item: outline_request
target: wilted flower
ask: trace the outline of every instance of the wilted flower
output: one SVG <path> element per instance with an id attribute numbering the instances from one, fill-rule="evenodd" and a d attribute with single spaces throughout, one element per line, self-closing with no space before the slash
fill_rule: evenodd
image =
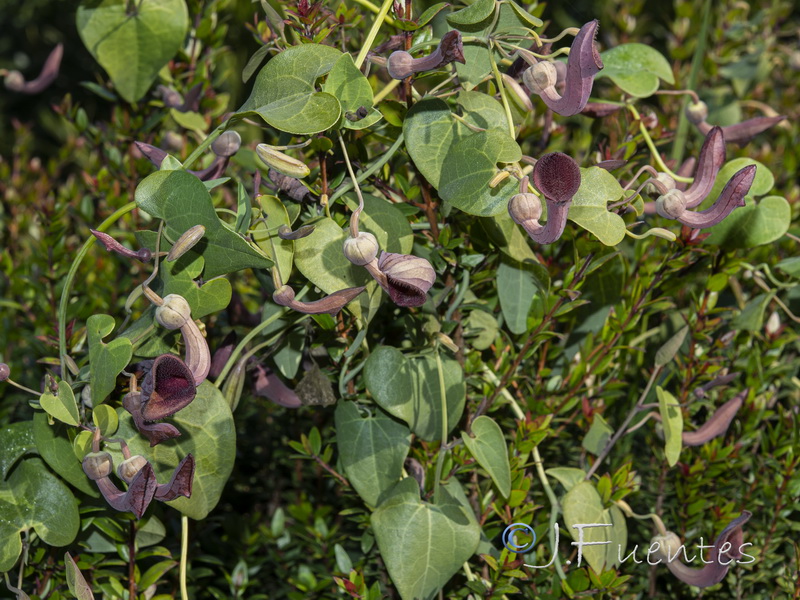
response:
<path id="1" fill-rule="evenodd" d="M 295 300 L 295 292 L 289 285 L 281 285 L 273 294 L 273 300 L 278 304 L 306 314 L 321 314 L 326 313 L 333 316 L 342 310 L 343 307 L 365 290 L 364 286 L 349 288 L 337 291 L 321 299 L 310 302 L 304 302 Z"/>
<path id="2" fill-rule="evenodd" d="M 411 54 L 405 51 L 394 51 L 387 60 L 387 70 L 393 79 L 403 80 L 417 73 L 434 70 L 453 62 L 465 63 L 462 40 L 460 32 L 452 29 L 443 36 L 436 50 L 428 56 L 414 59 Z"/>
<path id="3" fill-rule="evenodd" d="M 103 245 L 109 251 L 114 252 L 126 258 L 132 258 L 144 262 L 151 260 L 152 254 L 148 248 L 142 248 L 137 251 L 130 250 L 117 241 L 111 236 L 105 233 L 92 229 L 90 231 Z"/>
<path id="4" fill-rule="evenodd" d="M 424 304 L 429 290 L 435 281 L 436 277 L 435 271 L 429 262 L 424 258 L 396 253 L 390 253 L 381 251 L 380 257 L 364 265 L 372 276 L 390 296 L 393 302 L 399 306 L 408 307 L 420 306 Z"/>
<path id="5" fill-rule="evenodd" d="M 509 200 L 508 211 L 513 220 L 522 226 L 533 240 L 541 244 L 553 243 L 560 238 L 566 225 L 570 205 L 573 197 L 580 186 L 581 176 L 577 163 L 570 157 L 560 152 L 546 154 L 541 157 L 534 166 L 533 177 L 535 187 L 544 195 L 547 206 L 547 221 L 545 225 L 538 223 L 542 213 L 541 202 L 537 195 L 526 192 L 528 181 L 525 177 L 521 183 L 520 192 Z"/>
<path id="6" fill-rule="evenodd" d="M 558 92 L 556 86 L 558 78 L 555 64 L 540 61 L 524 72 L 523 79 L 527 87 L 534 93 L 540 96 L 549 108 L 560 115 L 569 116 L 580 113 L 587 104 L 592 89 L 594 77 L 603 67 L 602 60 L 593 43 L 600 23 L 596 19 L 582 26 L 571 45 L 564 81 L 565 85 L 563 95 Z"/>
<path id="7" fill-rule="evenodd" d="M 750 389 L 746 389 L 732 398 L 715 411 L 713 415 L 705 422 L 703 426 L 692 432 L 682 432 L 682 438 L 683 444 L 689 446 L 697 446 L 705 443 L 718 436 L 724 435 L 733 419 L 737 413 L 748 393 Z"/>
<path id="8" fill-rule="evenodd" d="M 11 71 L 7 73 L 4 83 L 6 88 L 12 91 L 27 94 L 36 94 L 42 92 L 53 83 L 58 75 L 63 54 L 63 44 L 59 43 L 51 52 L 45 62 L 40 74 L 33 80 L 26 82 L 24 76 L 18 71 Z"/>
<path id="9" fill-rule="evenodd" d="M 186 172 L 194 175 L 203 181 L 213 180 L 222 176 L 229 162 L 230 157 L 224 156 L 216 156 L 210 165 L 204 169 L 200 170 L 196 170 L 186 169 Z M 160 168 L 163 161 L 168 155 L 165 151 L 155 146 L 143 142 L 135 141 L 134 144 L 144 157 L 148 159 L 154 166 Z"/>
<path id="10" fill-rule="evenodd" d="M 703 568 L 697 569 L 689 567 L 682 562 L 678 558 L 682 548 L 680 540 L 677 535 L 668 531 L 665 536 L 657 536 L 653 539 L 651 547 L 658 545 L 653 551 L 654 555 L 663 560 L 671 572 L 679 579 L 684 582 L 697 587 L 708 587 L 719 583 L 726 575 L 731 564 L 744 556 L 742 549 L 748 545 L 743 543 L 743 526 L 753 514 L 745 510 L 722 531 L 715 541 L 711 549 L 708 561 L 702 560 L 705 564 Z"/>

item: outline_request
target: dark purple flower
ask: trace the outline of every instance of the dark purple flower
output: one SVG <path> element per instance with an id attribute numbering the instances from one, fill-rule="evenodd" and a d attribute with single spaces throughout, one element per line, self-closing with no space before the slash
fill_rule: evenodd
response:
<path id="1" fill-rule="evenodd" d="M 325 313 L 333 316 L 341 311 L 344 306 L 365 290 L 364 286 L 349 288 L 337 291 L 316 301 L 306 302 L 295 300 L 295 292 L 289 285 L 283 285 L 273 293 L 273 300 L 278 304 L 306 314 L 321 314 Z"/>

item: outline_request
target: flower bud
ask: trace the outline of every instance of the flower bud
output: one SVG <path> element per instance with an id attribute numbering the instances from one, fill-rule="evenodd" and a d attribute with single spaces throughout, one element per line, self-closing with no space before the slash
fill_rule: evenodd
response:
<path id="1" fill-rule="evenodd" d="M 113 468 L 113 464 L 111 456 L 108 452 L 91 452 L 85 456 L 82 462 L 82 467 L 84 472 L 90 479 L 95 481 L 109 476 Z"/>
<path id="2" fill-rule="evenodd" d="M 705 121 L 708 115 L 708 108 L 706 103 L 702 101 L 698 101 L 697 103 L 691 103 L 686 106 L 686 116 L 691 123 L 696 125 Z"/>
<path id="3" fill-rule="evenodd" d="M 349 237 L 344 241 L 343 248 L 345 257 L 353 264 L 361 267 L 375 259 L 379 250 L 379 244 L 376 238 L 373 234 L 366 232 L 359 232 L 358 238 Z"/>
<path id="4" fill-rule="evenodd" d="M 554 64 L 550 62 L 543 61 L 537 63 L 526 70 L 523 74 L 523 81 L 530 91 L 537 94 L 541 94 L 546 90 L 555 86 L 557 81 L 557 70 Z"/>
<path id="5" fill-rule="evenodd" d="M 181 328 L 188 320 L 191 320 L 191 309 L 188 303 L 182 296 L 175 294 L 169 294 L 163 298 L 163 304 L 155 309 L 155 320 L 162 326 L 169 330 L 173 330 Z"/>
<path id="6" fill-rule="evenodd" d="M 167 261 L 171 262 L 176 260 L 182 256 L 202 239 L 206 231 L 205 226 L 198 224 L 187 230 L 176 242 L 170 250 L 166 257 Z"/>
<path id="7" fill-rule="evenodd" d="M 142 455 L 135 455 L 121 462 L 117 468 L 117 474 L 121 479 L 127 483 L 131 483 L 136 474 L 149 462 Z"/>
<path id="8" fill-rule="evenodd" d="M 237 131 L 229 130 L 222 133 L 211 145 L 211 150 L 216 156 L 223 157 L 231 157 L 238 151 L 241 146 L 241 137 Z"/>
<path id="9" fill-rule="evenodd" d="M 656 201 L 656 211 L 660 216 L 671 219 L 677 219 L 682 216 L 686 209 L 686 201 L 683 192 L 676 189 L 672 189 L 665 194 L 659 197 Z"/>
<path id="10" fill-rule="evenodd" d="M 258 144 L 256 148 L 256 152 L 259 158 L 269 167 L 282 174 L 292 178 L 304 178 L 310 174 L 310 169 L 306 164 L 277 150 L 266 144 Z"/>
<path id="11" fill-rule="evenodd" d="M 0 381 L 5 381 L 10 375 L 10 370 L 9 366 L 5 363 L 0 363 Z"/>
<path id="12" fill-rule="evenodd" d="M 93 408 L 92 394 L 90 385 L 85 385 L 81 392 L 81 400 L 82 404 L 88 408 Z"/>
<path id="13" fill-rule="evenodd" d="M 526 221 L 531 220 L 538 221 L 542 214 L 542 210 L 541 201 L 537 195 L 530 193 L 520 193 L 513 196 L 510 200 L 508 206 L 508 211 L 510 216 L 517 224 L 521 224 Z"/>

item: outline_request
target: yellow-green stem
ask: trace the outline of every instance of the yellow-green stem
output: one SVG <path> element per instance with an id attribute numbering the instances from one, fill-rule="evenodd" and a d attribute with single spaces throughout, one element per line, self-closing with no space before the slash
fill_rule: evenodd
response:
<path id="1" fill-rule="evenodd" d="M 356 67 L 360 69 L 364 62 L 380 29 L 382 23 L 392 6 L 394 0 L 384 0 L 379 13 L 378 13 L 357 57 L 355 63 Z"/>
<path id="2" fill-rule="evenodd" d="M 180 586 L 181 600 L 188 600 L 187 579 L 188 547 L 188 517 L 183 514 L 181 518 L 182 528 L 181 550 L 180 573 Z"/>

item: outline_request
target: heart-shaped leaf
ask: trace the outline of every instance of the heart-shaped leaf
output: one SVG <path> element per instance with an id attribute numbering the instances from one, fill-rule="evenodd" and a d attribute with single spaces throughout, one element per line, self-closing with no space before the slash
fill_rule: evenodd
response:
<path id="1" fill-rule="evenodd" d="M 605 68 L 596 77 L 609 77 L 619 87 L 624 91 L 634 96 L 643 98 L 651 95 L 659 88 L 659 78 L 670 84 L 674 83 L 673 71 L 665 57 L 656 50 L 650 46 L 638 43 L 627 43 L 618 45 L 600 54 Z"/>
<path id="2" fill-rule="evenodd" d="M 418 483 L 410 477 L 399 482 L 392 491 L 392 495 L 371 515 L 371 522 L 380 552 L 394 584 L 403 600 L 426 600 L 433 597 L 437 592 L 475 551 L 480 541 L 480 529 L 470 509 L 462 504 L 448 486 L 442 486 L 443 501 L 437 506 L 420 500 Z"/>
<path id="3" fill-rule="evenodd" d="M 335 413 L 337 447 L 348 479 L 356 491 L 366 503 L 372 506 L 378 506 L 386 493 L 401 479 L 405 459 L 410 447 L 411 433 L 407 426 L 391 417 L 380 408 L 374 409 L 374 414 L 362 418 L 356 403 L 340 401 Z"/>
<path id="4" fill-rule="evenodd" d="M 307 135 L 327 130 L 336 125 L 342 113 L 339 101 L 332 93 L 315 91 L 315 81 L 330 71 L 342 53 L 333 47 L 316 44 L 302 44 L 287 49 L 270 60 L 259 72 L 251 95 L 236 115 L 244 118 L 249 113 L 255 113 L 270 125 L 281 131 L 301 135 Z"/>
<path id="5" fill-rule="evenodd" d="M 0 564 L 0 571 L 5 572 L 13 568 L 22 550 L 20 532 L 32 528 L 45 544 L 52 546 L 64 546 L 70 544 L 76 537 L 80 522 L 77 501 L 69 489 L 55 475 L 51 474 L 44 462 L 37 458 L 29 458 L 21 461 L 11 472 L 6 480 L 0 480 Z"/>
<path id="6" fill-rule="evenodd" d="M 368 358 L 365 367 L 365 384 L 377 403 L 386 411 L 407 423 L 415 434 L 426 441 L 440 439 L 442 426 L 442 411 L 437 363 L 434 356 L 421 356 L 409 359 L 394 347 L 380 346 Z M 466 390 L 461 366 L 454 360 L 442 358 L 442 362 L 448 417 L 448 431 L 453 429 L 461 417 L 464 407 Z"/>
<path id="7" fill-rule="evenodd" d="M 102 340 L 112 332 L 115 326 L 115 319 L 109 315 L 101 314 L 95 314 L 88 318 L 86 327 L 89 346 L 90 364 L 90 384 L 93 405 L 100 405 L 116 387 L 116 378 L 125 369 L 132 357 L 132 345 L 129 339 L 122 337 L 116 339 L 107 344 Z"/>
<path id="8" fill-rule="evenodd" d="M 562 500 L 562 505 L 565 523 L 574 540 L 579 541 L 581 536 L 580 525 L 595 524 L 609 524 L 609 527 L 583 527 L 583 536 L 582 559 L 586 560 L 597 574 L 620 563 L 619 556 L 624 556 L 627 540 L 627 529 L 624 516 L 616 506 L 604 510 L 600 496 L 592 483 L 587 481 L 581 481 L 569 490 Z M 587 542 L 600 542 L 600 545 L 586 545 Z"/>
<path id="9" fill-rule="evenodd" d="M 161 69 L 172 59 L 183 43 L 189 23 L 187 6 L 184 0 L 137 0 L 132 3 L 127 0 L 85 0 L 77 9 L 76 21 L 78 32 L 84 44 L 92 55 L 108 73 L 118 92 L 127 102 L 134 102 L 144 96 Z M 130 5 L 134 7 L 132 12 L 127 11 Z"/>
<path id="10" fill-rule="evenodd" d="M 62 422 L 77 427 L 80 423 L 80 418 L 76 401 L 72 390 L 69 384 L 64 381 L 60 381 L 58 385 L 58 391 L 56 396 L 47 391 L 40 396 L 40 405 L 48 414 Z"/>
<path id="11" fill-rule="evenodd" d="M 231 411 L 221 392 L 208 381 L 204 381 L 197 389 L 197 394 L 192 403 L 169 419 L 180 430 L 182 435 L 151 448 L 148 440 L 134 428 L 130 414 L 122 408 L 118 409 L 120 426 L 116 437 L 126 439 L 132 453 L 145 455 L 152 464 L 159 482 L 166 483 L 181 460 L 190 453 L 195 457 L 195 472 L 191 499 L 182 497 L 168 503 L 186 516 L 199 520 L 204 518 L 218 503 L 225 484 L 232 470 L 236 448 L 236 433 Z M 116 465 L 122 458 L 121 453 L 113 449 L 112 454 Z"/>
<path id="12" fill-rule="evenodd" d="M 82 469 L 81 464 L 75 455 L 68 434 L 68 427 L 58 422 L 52 425 L 48 424 L 48 416 L 43 412 L 35 412 L 33 420 L 33 434 L 37 449 L 40 455 L 55 473 L 78 490 L 93 497 L 99 497 L 99 493 L 95 484 L 87 478 Z"/>
<path id="13" fill-rule="evenodd" d="M 341 106 L 342 115 L 338 124 L 343 127 L 353 129 L 362 129 L 372 125 L 382 118 L 382 114 L 373 108 L 373 95 L 372 88 L 367 79 L 355 65 L 350 54 L 342 54 L 335 63 L 331 70 L 323 87 L 323 92 L 329 93 L 337 98 Z M 360 117 L 356 114 L 361 110 L 367 110 L 366 116 Z"/>
<path id="14" fill-rule="evenodd" d="M 463 431 L 461 436 L 464 443 L 478 463 L 488 472 L 503 497 L 508 498 L 511 490 L 511 475 L 507 449 L 502 431 L 497 423 L 488 416 L 482 415 L 474 420 L 471 427 L 472 436 Z"/>
<path id="15" fill-rule="evenodd" d="M 28 454 L 36 454 L 37 450 L 33 435 L 32 421 L 21 421 L 6 426 L 0 429 L 0 481 L 4 480 L 11 469 L 19 459 Z"/>
<path id="16" fill-rule="evenodd" d="M 139 207 L 153 216 L 165 220 L 167 237 L 176 240 L 191 227 L 202 224 L 205 228 L 205 236 L 191 249 L 194 253 L 202 255 L 205 260 L 204 278 L 208 279 L 247 268 L 269 268 L 272 262 L 224 224 L 217 216 L 209 193 L 203 183 L 195 176 L 180 170 L 155 172 L 144 179 L 136 189 L 136 202 Z"/>
<path id="17" fill-rule="evenodd" d="M 613 246 L 621 242 L 625 236 L 625 223 L 619 215 L 608 210 L 607 205 L 621 198 L 623 193 L 622 187 L 612 174 L 605 170 L 598 167 L 590 167 L 585 169 L 581 168 L 581 184 L 573 199 L 569 210 L 568 219 L 594 234 L 604 245 Z"/>

